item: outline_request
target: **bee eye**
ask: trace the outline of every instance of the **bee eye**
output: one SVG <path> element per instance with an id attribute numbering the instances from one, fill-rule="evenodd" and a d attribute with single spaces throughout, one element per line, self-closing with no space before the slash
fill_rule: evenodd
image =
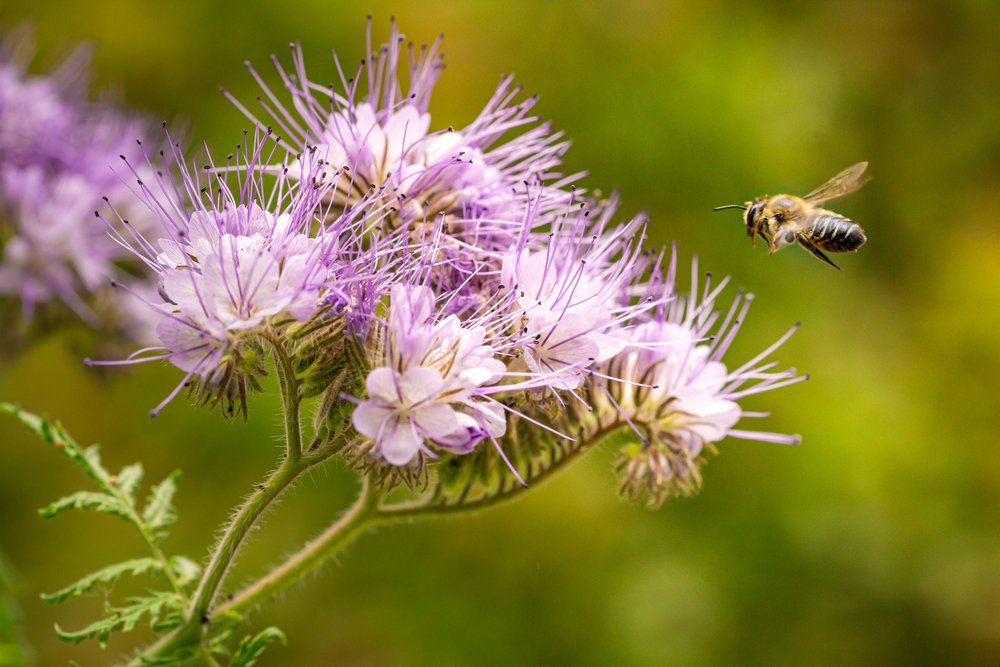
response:
<path id="1" fill-rule="evenodd" d="M 785 214 L 781 212 L 776 212 L 774 215 L 775 220 L 779 222 L 781 222 L 785 220 Z"/>
<path id="2" fill-rule="evenodd" d="M 749 208 L 747 212 L 746 225 L 748 230 L 753 228 L 756 216 L 758 212 L 759 212 L 763 205 L 762 203 L 755 203 Z"/>

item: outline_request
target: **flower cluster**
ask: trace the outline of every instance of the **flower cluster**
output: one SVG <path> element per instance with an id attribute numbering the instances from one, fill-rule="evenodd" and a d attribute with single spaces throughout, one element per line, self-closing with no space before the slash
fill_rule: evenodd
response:
<path id="1" fill-rule="evenodd" d="M 111 279 L 122 276 L 121 263 L 131 256 L 108 237 L 105 226 L 95 220 L 94 211 L 108 203 L 118 206 L 133 225 L 144 225 L 152 219 L 136 209 L 131 196 L 111 167 L 122 155 L 139 156 L 134 139 L 143 133 L 145 122 L 113 104 L 88 100 L 85 51 L 79 51 L 48 75 L 29 75 L 27 38 L 12 38 L 0 47 L 0 265 L 0 293 L 18 299 L 24 317 L 30 321 L 38 308 L 56 299 L 89 324 L 107 324 L 109 318 L 126 327 L 139 327 L 128 306 L 113 302 L 106 289 Z"/>
<path id="2" fill-rule="evenodd" d="M 554 440 L 594 440 L 610 432 L 631 430 L 636 435 L 620 454 L 624 493 L 656 503 L 666 496 L 698 487 L 700 453 L 727 436 L 791 443 L 794 437 L 736 429 L 743 416 L 739 398 L 803 379 L 792 370 L 778 371 L 768 357 L 784 339 L 736 369 L 721 360 L 746 314 L 750 298 L 740 296 L 724 316 L 713 305 L 725 283 L 699 291 L 695 264 L 690 295 L 683 296 L 675 280 L 676 256 L 644 251 L 645 219 L 617 220 L 616 202 L 588 196 L 557 170 L 567 143 L 529 114 L 534 99 L 523 100 L 506 77 L 475 120 L 466 127 L 434 129 L 427 106 L 440 69 L 439 42 L 416 50 L 393 28 L 384 47 L 369 51 L 352 77 L 336 62 L 340 86 L 322 86 L 308 79 L 300 50 L 294 46 L 290 71 L 276 61 L 286 101 L 251 67 L 263 90 L 258 113 L 234 101 L 257 127 L 223 163 L 188 166 L 176 151 L 161 157 L 150 179 L 136 171 L 134 188 L 162 224 L 156 234 L 110 219 L 118 245 L 130 248 L 158 277 L 158 296 L 142 298 L 156 320 L 159 343 L 118 364 L 165 358 L 186 374 L 174 393 L 186 385 L 237 410 L 262 369 L 261 358 L 268 349 L 302 378 L 326 378 L 324 406 L 349 404 L 332 430 L 352 430 L 361 441 L 365 465 L 423 471 L 432 459 L 461 457 L 488 446 L 505 458 L 515 419 Z"/>

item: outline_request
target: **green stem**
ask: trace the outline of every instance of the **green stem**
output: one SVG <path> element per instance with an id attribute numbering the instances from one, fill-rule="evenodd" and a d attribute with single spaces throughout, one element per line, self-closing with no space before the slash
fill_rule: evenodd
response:
<path id="1" fill-rule="evenodd" d="M 320 451 L 302 459 L 299 386 L 289 358 L 278 341 L 268 338 L 272 348 L 281 393 L 286 437 L 286 454 L 281 464 L 244 502 L 237 510 L 213 552 L 188 607 L 184 622 L 173 632 L 154 644 L 144 655 L 151 657 L 164 656 L 181 647 L 200 643 L 203 625 L 228 570 L 250 531 L 265 511 L 297 477 L 314 465 L 328 458 L 330 452 Z"/>
<path id="2" fill-rule="evenodd" d="M 379 504 L 380 495 L 369 487 L 368 479 L 364 477 L 361 493 L 350 509 L 333 524 L 269 573 L 232 597 L 212 612 L 211 623 L 223 626 L 238 619 L 296 583 L 371 528 L 413 520 L 478 511 L 510 501 L 522 495 L 526 487 L 514 486 L 499 493 L 468 502 L 448 505 L 424 501 L 383 506 Z M 534 477 L 530 489 L 535 489 L 564 469 L 581 455 L 620 429 L 623 425 L 616 423 L 596 430 L 588 441 L 567 454 L 554 465 Z"/>
<path id="3" fill-rule="evenodd" d="M 235 615 L 241 615 L 257 607 L 302 578 L 342 549 L 377 522 L 373 520 L 377 513 L 377 504 L 379 495 L 370 488 L 367 477 L 363 477 L 361 490 L 356 501 L 344 515 L 282 564 L 214 610 L 212 617 L 212 623 L 224 624 Z"/>
<path id="4" fill-rule="evenodd" d="M 184 623 L 172 633 L 156 644 L 146 653 L 147 657 L 164 656 L 183 646 L 199 643 L 203 622 L 228 569 L 250 530 L 266 509 L 296 477 L 310 466 L 290 464 L 287 460 L 267 478 L 237 511 L 214 551 L 190 603 Z"/>
<path id="5" fill-rule="evenodd" d="M 531 487 L 523 487 L 517 484 L 513 484 L 505 490 L 470 501 L 448 504 L 423 500 L 379 507 L 377 522 L 383 525 L 398 523 L 404 521 L 480 511 L 509 502 L 521 496 L 526 491 L 536 489 L 565 469 L 582 454 L 590 450 L 593 446 L 618 429 L 617 425 L 610 428 L 599 430 L 588 442 L 577 447 L 568 453 L 555 464 L 531 478 Z"/>
<path id="6" fill-rule="evenodd" d="M 302 435 L 300 411 L 299 383 L 295 375 L 291 360 L 280 341 L 272 338 L 268 338 L 273 353 L 283 406 L 287 460 L 294 463 L 302 456 Z"/>

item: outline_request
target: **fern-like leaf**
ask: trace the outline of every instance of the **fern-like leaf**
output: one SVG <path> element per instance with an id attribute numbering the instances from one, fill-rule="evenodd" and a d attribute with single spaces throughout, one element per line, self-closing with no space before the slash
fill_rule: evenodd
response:
<path id="1" fill-rule="evenodd" d="M 257 660 L 269 644 L 277 641 L 286 644 L 286 635 L 279 629 L 273 626 L 265 629 L 253 637 L 247 636 L 242 639 L 227 667 L 250 667 L 255 664 Z"/>
<path id="2" fill-rule="evenodd" d="M 135 505 L 137 491 L 142 479 L 144 472 L 143 468 L 141 464 L 136 463 L 125 467 L 118 474 L 109 477 L 109 482 L 127 502 L 131 506 Z"/>
<path id="3" fill-rule="evenodd" d="M 56 603 L 62 602 L 70 598 L 77 597 L 91 590 L 98 585 L 112 583 L 125 574 L 129 574 L 134 576 L 146 573 L 163 573 L 163 566 L 161 562 L 153 558 L 140 558 L 126 561 L 108 566 L 86 576 L 64 588 L 52 594 L 42 594 L 41 597 L 45 602 Z"/>
<path id="4" fill-rule="evenodd" d="M 191 559 L 184 556 L 172 556 L 169 560 L 169 564 L 179 586 L 185 587 L 194 582 L 201 576 L 201 566 Z"/>
<path id="5" fill-rule="evenodd" d="M 59 591 L 42 597 L 46 601 L 56 603 L 80 596 L 100 585 L 113 583 L 124 575 L 160 575 L 169 580 L 171 591 L 151 591 L 147 596 L 129 599 L 124 607 L 107 609 L 105 617 L 77 631 L 65 631 L 57 626 L 56 632 L 61 639 L 74 643 L 95 637 L 104 648 L 112 632 L 132 630 L 145 619 L 155 632 L 164 632 L 181 624 L 186 601 L 185 589 L 200 576 L 201 570 L 197 564 L 182 556 L 167 557 L 157 544 L 167 536 L 167 529 L 177 520 L 173 502 L 180 474 L 176 471 L 150 489 L 142 510 L 137 505 L 144 470 L 140 464 L 127 465 L 116 474 L 110 474 L 102 464 L 97 446 L 82 448 L 59 425 L 8 404 L 0 403 L 0 412 L 14 415 L 29 429 L 72 461 L 90 478 L 96 482 L 98 490 L 73 493 L 52 503 L 40 511 L 44 517 L 53 517 L 68 509 L 92 510 L 120 517 L 137 529 L 150 549 L 151 557 L 132 559 L 105 567 L 80 579 Z M 166 664 L 179 664 L 179 653 Z"/>
<path id="6" fill-rule="evenodd" d="M 173 593 L 165 593 L 159 592 L 146 597 L 129 598 L 127 607 L 111 609 L 107 617 L 89 625 L 79 631 L 64 631 L 57 624 L 56 631 L 59 638 L 67 642 L 78 643 L 88 639 L 96 638 L 102 648 L 106 647 L 110 635 L 116 631 L 128 632 L 135 629 L 145 619 L 155 631 L 161 632 L 176 626 L 183 620 L 183 604 L 180 596 Z"/>
<path id="7" fill-rule="evenodd" d="M 51 518 L 64 511 L 72 509 L 87 510 L 92 510 L 117 516 L 131 523 L 133 517 L 129 507 L 118 499 L 105 493 L 86 491 L 80 491 L 61 498 L 38 511 L 44 518 Z"/>
<path id="8" fill-rule="evenodd" d="M 167 535 L 164 529 L 172 525 L 176 520 L 176 513 L 173 506 L 173 498 L 176 492 L 181 473 L 178 469 L 172 473 L 159 484 L 155 485 L 151 490 L 145 504 L 142 515 L 142 520 L 153 537 L 157 542 Z"/>

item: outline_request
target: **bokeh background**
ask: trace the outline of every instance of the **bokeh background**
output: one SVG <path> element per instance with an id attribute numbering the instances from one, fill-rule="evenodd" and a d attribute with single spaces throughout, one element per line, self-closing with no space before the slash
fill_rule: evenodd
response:
<path id="1" fill-rule="evenodd" d="M 757 301 L 730 358 L 739 364 L 800 319 L 805 325 L 780 352 L 781 361 L 812 373 L 812 381 L 760 397 L 753 408 L 772 410 L 771 429 L 804 435 L 801 448 L 726 440 L 707 468 L 703 493 L 650 512 L 618 501 L 610 454 L 599 451 L 516 504 L 471 517 L 388 529 L 360 540 L 346 555 L 257 618 L 287 629 L 291 645 L 270 650 L 261 665 L 884 665 L 1000 663 L 1000 149 L 1000 4 L 989 0 L 829 2 L 503 2 L 240 2 L 46 2 L 0 4 L 0 25 L 34 19 L 42 66 L 83 40 L 95 44 L 94 78 L 155 118 L 188 119 L 192 135 L 223 149 L 238 141 L 244 118 L 216 92 L 220 84 L 251 101 L 257 89 L 241 63 L 250 58 L 267 72 L 267 56 L 300 39 L 315 79 L 333 78 L 330 48 L 349 61 L 362 56 L 365 13 L 373 12 L 376 38 L 384 38 L 392 14 L 408 36 L 422 42 L 444 31 L 448 65 L 431 104 L 436 128 L 472 120 L 502 72 L 515 72 L 528 91 L 542 94 L 538 110 L 573 139 L 567 170 L 587 169 L 586 187 L 622 191 L 622 213 L 650 212 L 653 237 L 757 294 Z M 177 400 L 153 423 L 146 415 L 178 378 L 173 370 L 151 366 L 101 376 L 81 365 L 80 334 L 69 332 L 44 340 L 0 368 L 0 397 L 63 420 L 82 442 L 102 442 L 106 460 L 117 466 L 140 459 L 156 479 L 181 466 L 180 522 L 166 547 L 200 559 L 230 507 L 270 466 L 278 449 L 277 404 L 269 394 L 254 399 L 249 424 L 232 424 Z M 115 638 L 108 650 L 59 643 L 51 626 L 80 627 L 101 607 L 101 596 L 53 608 L 37 598 L 120 555 L 142 555 L 139 540 L 111 519 L 78 515 L 43 521 L 34 509 L 84 484 L 78 472 L 7 419 L 0 421 L 0 547 L 20 576 L 18 599 L 38 665 L 105 664 L 132 646 L 131 638 Z M 846 165 L 869 159 L 873 182 L 834 208 L 864 223 L 871 241 L 836 272 L 796 248 L 772 257 L 748 244 L 737 212 L 711 213 L 711 207 L 775 191 L 806 192 Z M 355 493 L 353 477 L 334 467 L 315 474 L 282 504 L 240 562 L 234 580 L 246 579 L 334 518 Z"/>

